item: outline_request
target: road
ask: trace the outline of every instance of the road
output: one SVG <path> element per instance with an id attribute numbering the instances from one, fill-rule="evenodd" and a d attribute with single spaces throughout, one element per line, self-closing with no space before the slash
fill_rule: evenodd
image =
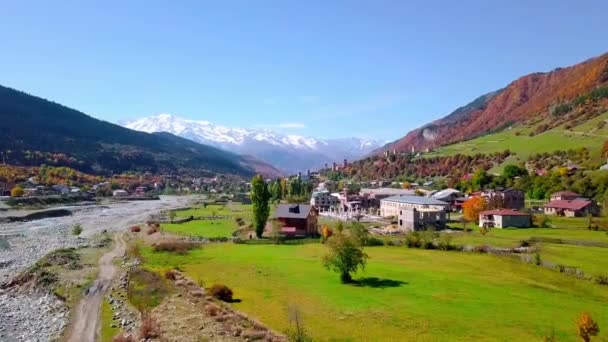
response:
<path id="1" fill-rule="evenodd" d="M 94 342 L 99 339 L 101 323 L 100 318 L 101 305 L 106 292 L 111 286 L 117 271 L 116 267 L 113 263 L 113 259 L 124 255 L 126 246 L 123 236 L 119 233 L 114 233 L 115 248 L 102 256 L 99 261 L 99 273 L 97 278 L 93 284 L 87 291 L 76 307 L 72 322 L 72 326 L 67 339 L 68 342 Z"/>

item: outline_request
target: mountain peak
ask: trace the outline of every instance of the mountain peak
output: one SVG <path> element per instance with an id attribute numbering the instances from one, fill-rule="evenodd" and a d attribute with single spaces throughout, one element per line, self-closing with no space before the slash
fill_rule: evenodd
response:
<path id="1" fill-rule="evenodd" d="M 156 132 L 168 132 L 197 142 L 214 146 L 240 154 L 249 154 L 275 165 L 285 171 L 294 172 L 318 168 L 324 164 L 345 159 L 357 159 L 363 157 L 381 146 L 384 142 L 357 138 L 329 139 L 319 139 L 314 137 L 291 134 L 284 134 L 268 129 L 255 129 L 231 128 L 205 121 L 192 120 L 169 114 L 164 113 L 153 116 L 146 117 L 121 123 L 124 127 L 149 133 Z"/>

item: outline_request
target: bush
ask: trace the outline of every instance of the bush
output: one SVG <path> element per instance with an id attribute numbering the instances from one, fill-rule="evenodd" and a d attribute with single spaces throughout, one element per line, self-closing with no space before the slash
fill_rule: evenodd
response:
<path id="1" fill-rule="evenodd" d="M 176 280 L 178 272 L 176 270 L 170 269 L 168 271 L 167 269 L 164 273 L 165 278 L 169 280 Z"/>
<path id="2" fill-rule="evenodd" d="M 599 275 L 595 277 L 595 282 L 600 285 L 608 285 L 608 276 L 606 275 Z"/>
<path id="3" fill-rule="evenodd" d="M 158 242 L 154 245 L 154 250 L 157 252 L 163 251 L 164 252 L 174 252 L 180 254 L 184 254 L 190 250 L 196 248 L 200 245 L 197 243 L 181 240 L 172 240 L 168 241 L 164 241 Z"/>
<path id="4" fill-rule="evenodd" d="M 542 262 L 541 256 L 539 252 L 536 252 L 534 255 L 534 261 L 535 265 L 539 266 L 543 263 Z"/>
<path id="5" fill-rule="evenodd" d="M 78 236 L 82 233 L 83 229 L 82 229 L 81 225 L 78 224 L 74 226 L 72 230 L 72 234 Z"/>
<path id="6" fill-rule="evenodd" d="M 159 227 L 157 226 L 153 226 L 149 228 L 147 232 L 147 235 L 151 235 L 159 231 Z"/>
<path id="7" fill-rule="evenodd" d="M 409 233 L 405 235 L 405 245 L 410 248 L 418 248 L 421 246 L 420 235 L 418 232 L 414 231 Z"/>
<path id="8" fill-rule="evenodd" d="M 13 188 L 10 193 L 11 197 L 22 197 L 24 194 L 24 189 L 19 186 L 17 186 Z"/>
<path id="9" fill-rule="evenodd" d="M 580 337 L 586 342 L 590 341 L 591 336 L 596 336 L 599 332 L 599 327 L 597 323 L 593 320 L 589 313 L 582 313 L 576 322 L 577 329 Z"/>
<path id="10" fill-rule="evenodd" d="M 473 251 L 477 253 L 488 253 L 491 249 L 491 247 L 487 245 L 478 245 L 473 248 Z"/>
<path id="11" fill-rule="evenodd" d="M 384 241 L 378 238 L 374 237 L 370 237 L 365 240 L 365 246 L 382 246 L 384 245 Z"/>
<path id="12" fill-rule="evenodd" d="M 227 302 L 232 302 L 233 300 L 233 292 L 230 288 L 223 284 L 215 284 L 209 289 L 209 293 L 215 298 L 222 301 Z"/>
<path id="13" fill-rule="evenodd" d="M 451 244 L 452 239 L 452 235 L 448 234 L 441 234 L 439 240 L 437 248 L 444 251 L 447 251 L 453 249 L 453 247 Z"/>
<path id="14" fill-rule="evenodd" d="M 131 228 L 130 226 L 130 231 L 134 233 L 137 233 L 141 231 L 141 227 L 137 226 L 132 226 Z"/>
<path id="15" fill-rule="evenodd" d="M 209 304 L 205 306 L 205 314 L 208 316 L 214 317 L 217 316 L 220 310 L 220 309 L 217 305 L 213 304 Z"/>
<path id="16" fill-rule="evenodd" d="M 157 323 L 151 316 L 147 315 L 146 316 L 142 321 L 140 328 L 139 335 L 140 335 L 140 339 L 144 339 L 146 340 L 155 338 L 159 337 L 159 333 L 160 331 L 159 327 Z"/>

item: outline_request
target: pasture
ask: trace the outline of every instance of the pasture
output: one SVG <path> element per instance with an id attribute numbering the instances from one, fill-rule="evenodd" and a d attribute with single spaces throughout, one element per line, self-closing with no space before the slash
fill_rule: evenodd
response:
<path id="1" fill-rule="evenodd" d="M 365 271 L 355 274 L 358 285 L 344 285 L 339 282 L 338 276 L 322 267 L 321 260 L 326 251 L 323 244 L 288 245 L 242 245 L 226 243 L 208 245 L 184 255 L 153 251 L 149 246 L 141 249 L 145 267 L 158 271 L 178 267 L 183 270 L 193 279 L 201 279 L 207 287 L 217 283 L 224 283 L 233 289 L 239 302 L 233 304 L 237 309 L 255 317 L 276 330 L 282 331 L 289 326 L 288 307 L 297 307 L 303 317 L 305 326 L 315 341 L 360 341 L 364 340 L 401 341 L 447 341 L 500 340 L 537 341 L 554 334 L 558 341 L 578 341 L 574 321 L 581 312 L 589 311 L 602 328 L 608 326 L 608 288 L 603 286 L 510 258 L 481 254 L 413 249 L 402 247 L 368 247 L 369 261 Z M 603 328 L 599 338 L 608 338 L 607 328 Z M 607 263 L 605 258 L 598 262 Z"/>

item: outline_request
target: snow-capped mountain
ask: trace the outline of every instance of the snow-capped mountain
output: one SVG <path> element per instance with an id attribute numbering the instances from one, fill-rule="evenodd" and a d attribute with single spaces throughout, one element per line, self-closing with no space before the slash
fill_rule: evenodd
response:
<path id="1" fill-rule="evenodd" d="M 385 142 L 355 138 L 329 139 L 324 140 L 311 137 L 307 137 L 296 135 L 283 135 L 268 129 L 260 130 L 224 127 L 207 121 L 200 121 L 184 119 L 170 114 L 160 114 L 155 116 L 147 117 L 120 123 L 125 127 L 135 130 L 147 132 L 168 132 L 200 143 L 214 146 L 241 154 L 250 154 L 288 172 L 296 172 L 320 168 L 325 163 L 340 162 L 344 159 L 354 160 L 358 159 L 382 146 Z"/>

